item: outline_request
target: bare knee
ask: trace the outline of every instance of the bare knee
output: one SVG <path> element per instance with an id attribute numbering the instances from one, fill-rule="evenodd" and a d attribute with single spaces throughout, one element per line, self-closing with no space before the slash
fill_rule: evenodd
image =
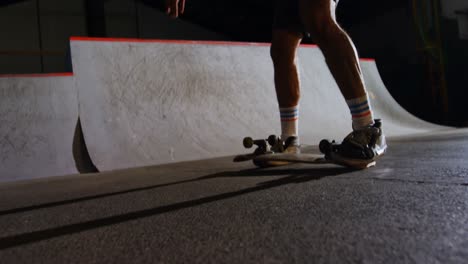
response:
<path id="1" fill-rule="evenodd" d="M 274 31 L 273 36 L 270 52 L 271 57 L 275 66 L 289 66 L 295 64 L 296 50 L 302 38 L 302 34 L 292 32 L 284 31 Z"/>
<path id="2" fill-rule="evenodd" d="M 311 33 L 317 40 L 318 41 L 326 39 L 328 39 L 341 31 L 341 29 L 338 25 L 331 17 L 325 16 L 321 16 L 319 17 L 310 18 L 303 24 L 305 24 L 307 31 Z"/>
<path id="3" fill-rule="evenodd" d="M 300 0 L 300 13 L 301 19 L 305 27 L 306 31 L 310 33 L 319 41 L 328 38 L 334 34 L 338 33 L 342 30 L 336 21 L 334 13 L 335 11 L 335 5 L 333 1 L 327 0 L 318 0 L 314 1 Z"/>

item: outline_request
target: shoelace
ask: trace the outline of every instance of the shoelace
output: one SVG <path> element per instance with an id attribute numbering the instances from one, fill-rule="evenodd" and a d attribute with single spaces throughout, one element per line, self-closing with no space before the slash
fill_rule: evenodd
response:
<path id="1" fill-rule="evenodd" d="M 367 146 L 371 147 L 375 145 L 376 141 L 376 136 L 374 132 L 373 134 L 373 130 L 365 131 L 367 130 L 356 130 L 358 131 L 354 131 L 344 140 L 348 143 L 358 148 L 363 149 Z"/>

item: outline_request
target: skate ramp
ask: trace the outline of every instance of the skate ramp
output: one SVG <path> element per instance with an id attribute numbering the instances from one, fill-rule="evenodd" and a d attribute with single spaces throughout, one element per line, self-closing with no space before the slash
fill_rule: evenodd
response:
<path id="1" fill-rule="evenodd" d="M 76 91 L 73 85 L 73 77 L 67 74 L 59 75 L 41 75 L 0 77 L 0 167 L 0 181 L 8 181 L 71 174 L 77 173 L 72 153 L 72 144 L 74 131 L 78 116 L 78 105 Z"/>
<path id="2" fill-rule="evenodd" d="M 77 84 L 83 132 L 91 158 L 100 171 L 216 157 L 248 152 L 240 145 L 244 136 L 259 138 L 280 132 L 278 108 L 273 81 L 273 69 L 269 53 L 269 45 L 228 43 L 145 41 L 74 38 L 71 44 L 73 61 Z M 301 139 L 304 144 L 317 144 L 321 138 L 342 139 L 350 130 L 351 124 L 349 111 L 319 49 L 314 46 L 302 46 L 298 53 L 298 62 L 301 74 L 302 92 L 300 120 Z M 419 120 L 400 107 L 389 94 L 381 80 L 374 61 L 365 60 L 362 64 L 376 116 L 384 118 L 384 128 L 388 136 L 399 136 L 426 132 L 445 128 Z"/>

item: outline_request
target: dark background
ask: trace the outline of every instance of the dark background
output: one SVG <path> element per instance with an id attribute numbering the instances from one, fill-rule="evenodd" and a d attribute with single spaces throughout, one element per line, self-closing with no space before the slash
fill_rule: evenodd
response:
<path id="1" fill-rule="evenodd" d="M 445 18 L 440 15 L 441 9 L 439 0 L 398 0 L 386 1 L 364 0 L 340 0 L 337 11 L 337 18 L 340 24 L 349 34 L 355 42 L 361 57 L 375 58 L 380 72 L 385 83 L 390 92 L 403 107 L 420 118 L 441 124 L 460 126 L 468 126 L 468 107 L 465 102 L 468 95 L 468 41 L 459 38 L 457 21 Z M 271 27 L 274 10 L 274 0 L 187 0 L 186 12 L 180 19 L 218 33 L 225 40 L 253 42 L 269 42 L 271 38 Z M 107 0 L 83 0 L 86 25 L 86 32 L 77 35 L 108 37 L 135 37 L 144 38 L 156 36 L 142 34 L 139 30 L 132 34 L 127 34 L 116 29 L 109 31 L 109 14 L 106 8 Z M 164 0 L 127 0 L 156 10 L 163 10 Z M 39 0 L 2 0 L 0 7 Z M 189 39 L 208 39 L 194 33 L 184 38 Z M 135 23 L 141 23 L 139 15 L 134 15 Z M 45 48 L 41 47 L 40 56 L 44 57 Z M 313 43 L 313 37 L 303 41 L 307 43 Z M 43 66 L 41 72 L 48 72 L 48 68 Z M 41 41 L 47 42 L 47 37 Z"/>
<path id="2" fill-rule="evenodd" d="M 458 26 L 456 22 L 439 17 L 439 34 L 435 29 L 435 22 L 424 23 L 424 20 L 434 19 L 437 11 L 440 17 L 440 10 L 431 10 L 428 15 L 422 10 L 425 6 L 419 1 L 396 0 L 390 1 L 350 0 L 340 0 L 337 10 L 337 18 L 339 23 L 351 36 L 356 44 L 361 57 L 375 58 L 383 79 L 393 96 L 408 110 L 419 117 L 429 121 L 448 125 L 463 126 L 468 125 L 468 108 L 464 100 L 468 95 L 468 41 L 461 41 L 458 36 Z M 239 1 L 189 0 L 186 14 L 183 18 L 241 41 L 269 42 L 271 38 L 271 26 L 274 9 L 274 1 L 262 0 Z M 419 33 L 421 26 L 426 32 L 424 37 Z M 313 36 L 309 39 L 305 39 L 304 43 L 313 43 Z M 428 50 L 426 46 L 437 46 Z"/>

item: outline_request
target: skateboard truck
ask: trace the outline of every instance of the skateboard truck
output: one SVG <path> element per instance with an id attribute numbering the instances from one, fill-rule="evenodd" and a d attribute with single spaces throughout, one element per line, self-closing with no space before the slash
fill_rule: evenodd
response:
<path id="1" fill-rule="evenodd" d="M 257 146 L 253 153 L 243 155 L 239 155 L 234 158 L 234 162 L 238 162 L 250 160 L 260 155 L 278 153 L 284 151 L 284 145 L 281 139 L 275 135 L 271 135 L 266 139 L 258 139 L 254 140 L 253 138 L 249 137 L 245 137 L 243 140 L 243 146 L 248 149 L 253 148 L 251 147 Z"/>
<path id="2" fill-rule="evenodd" d="M 266 140 L 258 139 L 260 140 L 254 140 L 250 137 L 245 137 L 243 140 L 243 145 L 244 147 L 249 149 L 256 145 L 257 147 L 254 152 L 254 154 L 258 154 L 265 153 L 268 151 L 268 146 Z"/>
<path id="3" fill-rule="evenodd" d="M 321 153 L 325 154 L 325 156 L 328 156 L 331 152 L 335 152 L 338 150 L 339 146 L 339 144 L 334 140 L 324 139 L 320 141 L 319 145 L 319 149 Z"/>
<path id="4" fill-rule="evenodd" d="M 275 152 L 279 153 L 284 151 L 284 146 L 283 142 L 280 138 L 275 135 L 271 135 L 266 139 L 260 139 L 254 140 L 250 137 L 245 137 L 243 140 L 243 146 L 248 149 L 253 147 L 255 144 L 257 147 L 253 154 L 258 155 L 265 154 L 269 154 Z"/>
<path id="5" fill-rule="evenodd" d="M 277 136 L 275 135 L 270 135 L 267 140 L 269 145 L 271 146 L 271 151 L 275 153 L 280 153 L 284 152 L 285 145 L 283 140 Z"/>

